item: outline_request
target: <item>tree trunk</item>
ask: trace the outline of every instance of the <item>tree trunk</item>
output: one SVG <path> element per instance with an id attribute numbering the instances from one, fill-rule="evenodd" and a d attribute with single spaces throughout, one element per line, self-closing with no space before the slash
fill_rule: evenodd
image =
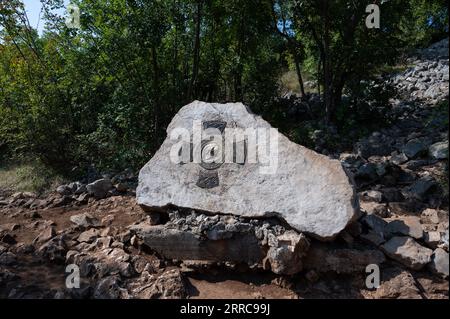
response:
<path id="1" fill-rule="evenodd" d="M 322 15 L 324 26 L 324 46 L 323 44 L 324 52 L 323 61 L 324 83 L 324 91 L 325 113 L 326 111 L 325 119 L 326 123 L 330 123 L 332 113 L 334 113 L 334 108 L 335 108 L 333 96 L 333 74 L 330 59 L 331 58 L 329 53 L 330 49 L 330 26 L 329 7 L 328 0 L 323 1 L 323 11 Z"/>
<path id="2" fill-rule="evenodd" d="M 193 65 L 191 82 L 190 82 L 188 95 L 191 100 L 195 98 L 197 88 L 198 74 L 199 70 L 200 52 L 200 36 L 201 26 L 202 14 L 203 0 L 197 1 L 197 11 L 195 19 L 196 28 L 195 32 L 194 51 L 194 58 Z"/>
<path id="3" fill-rule="evenodd" d="M 157 55 L 157 50 L 155 45 L 153 45 L 151 50 L 152 56 L 153 67 L 154 75 L 154 80 L 153 82 L 154 86 L 153 90 L 154 102 L 154 130 L 156 135 L 154 136 L 158 137 L 159 135 L 159 125 L 160 117 L 159 119 L 160 111 L 160 101 L 159 96 L 160 92 L 160 88 L 159 69 Z"/>
<path id="4" fill-rule="evenodd" d="M 319 98 L 321 94 L 321 65 L 322 61 L 320 57 L 319 56 L 319 60 L 317 66 L 317 87 Z"/>
<path id="5" fill-rule="evenodd" d="M 294 49 L 293 48 L 294 64 L 295 62 L 296 71 L 298 78 L 300 89 L 301 96 L 304 97 L 305 95 L 304 83 L 303 80 L 301 72 L 300 64 L 298 56 Z"/>

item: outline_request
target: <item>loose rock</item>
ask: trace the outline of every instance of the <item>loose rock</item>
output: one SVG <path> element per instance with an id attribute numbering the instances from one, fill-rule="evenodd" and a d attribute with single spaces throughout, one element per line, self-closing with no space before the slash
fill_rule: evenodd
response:
<path id="1" fill-rule="evenodd" d="M 445 278 L 448 278 L 449 274 L 449 253 L 444 250 L 440 248 L 437 248 L 433 253 L 431 260 L 430 267 L 431 270 Z"/>
<path id="2" fill-rule="evenodd" d="M 97 227 L 101 225 L 98 219 L 87 213 L 81 213 L 83 214 L 74 215 L 70 217 L 70 221 L 71 221 L 78 226 L 86 228 L 91 227 Z"/>
<path id="3" fill-rule="evenodd" d="M 106 197 L 108 193 L 108 191 L 112 189 L 114 187 L 113 186 L 110 179 L 105 178 L 94 181 L 86 186 L 88 193 L 92 195 L 97 199 L 101 199 Z"/>
<path id="4" fill-rule="evenodd" d="M 424 266 L 430 262 L 433 251 L 432 250 L 422 246 L 415 241 L 409 237 L 394 237 L 381 246 L 382 250 L 390 257 L 395 260 L 414 270 L 421 270 Z"/>

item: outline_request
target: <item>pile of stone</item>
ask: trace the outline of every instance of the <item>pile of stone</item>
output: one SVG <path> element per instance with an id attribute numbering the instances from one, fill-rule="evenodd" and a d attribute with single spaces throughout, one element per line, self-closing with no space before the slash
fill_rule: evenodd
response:
<path id="1" fill-rule="evenodd" d="M 364 230 L 359 236 L 363 240 L 379 248 L 391 258 L 414 270 L 419 270 L 428 265 L 431 270 L 445 277 L 448 277 L 448 227 L 449 221 L 448 210 L 442 210 L 438 207 L 448 204 L 448 197 L 445 196 L 443 186 L 428 172 L 424 168 L 436 167 L 440 162 L 423 159 L 425 165 L 408 165 L 415 160 L 408 160 L 407 156 L 403 155 L 402 165 L 397 162 L 399 156 L 395 153 L 391 156 L 372 156 L 367 159 L 348 154 L 343 157 L 343 161 L 350 171 L 355 172 L 355 178 L 361 191 L 359 193 L 361 209 L 364 215 L 360 220 Z"/>
<path id="2" fill-rule="evenodd" d="M 122 231 L 108 226 L 107 218 L 101 221 L 86 212 L 70 217 L 72 226 L 60 231 L 56 231 L 54 223 L 43 221 L 34 222 L 41 233 L 30 244 L 0 241 L 0 288 L 10 287 L 7 298 L 83 298 L 108 299 L 127 298 L 181 298 L 186 297 L 186 285 L 184 276 L 178 268 L 168 266 L 154 256 L 146 254 L 140 254 L 135 247 L 140 247 L 137 238 L 129 231 Z M 23 267 L 24 258 L 41 265 L 62 265 L 52 272 L 65 276 L 65 266 L 76 266 L 81 279 L 80 286 L 76 289 L 64 286 L 54 289 L 40 287 L 26 286 L 26 280 L 21 280 L 20 267 Z M 54 286 L 59 287 L 58 282 L 54 282 Z"/>
<path id="3" fill-rule="evenodd" d="M 89 183 L 86 182 L 86 179 L 61 185 L 56 188 L 55 192 L 41 196 L 35 193 L 29 192 L 17 192 L 10 195 L 6 198 L 0 196 L 0 207 L 19 207 L 32 210 L 45 209 L 70 205 L 84 205 L 88 203 L 89 199 L 98 200 L 113 196 L 124 195 L 129 194 L 133 195 L 137 185 L 137 178 L 131 169 L 127 169 L 115 175 L 109 174 L 103 174 L 103 177 L 96 179 Z"/>
<path id="4" fill-rule="evenodd" d="M 231 267 L 241 264 L 245 264 L 251 269 L 260 268 L 272 271 L 277 274 L 292 275 L 302 270 L 302 264 L 301 260 L 307 253 L 309 246 L 309 242 L 304 235 L 283 226 L 277 218 L 260 219 L 252 219 L 229 215 L 208 215 L 192 211 L 183 213 L 175 210 L 169 211 L 166 223 L 157 225 L 150 221 L 135 225 L 130 228 L 144 243 L 166 259 L 189 261 L 204 261 L 213 264 L 221 264 Z M 166 220 L 161 217 L 157 220 Z"/>
<path id="5" fill-rule="evenodd" d="M 434 109 L 434 104 L 447 98 L 448 94 L 448 38 L 423 53 L 428 60 L 414 61 L 415 66 L 405 74 L 396 77 L 395 83 L 411 91 L 411 76 L 415 78 L 419 94 L 410 94 L 411 100 L 426 98 L 421 104 L 415 101 L 394 101 L 394 111 L 397 115 L 392 126 L 373 133 L 356 143 L 354 153 L 341 154 L 340 158 L 343 165 L 354 178 L 358 191 L 361 209 L 364 216 L 360 220 L 362 232 L 358 237 L 379 248 L 390 258 L 413 270 L 428 269 L 444 277 L 448 277 L 448 193 L 443 182 L 448 171 L 448 124 L 445 116 Z M 441 92 L 430 99 L 427 92 L 434 90 Z M 439 60 L 445 50 L 447 55 L 447 61 Z"/>
<path id="6" fill-rule="evenodd" d="M 55 191 L 48 196 L 41 198 L 36 193 L 28 192 L 17 192 L 9 196 L 8 200 L 0 199 L 0 207 L 21 207 L 27 209 L 41 209 L 66 206 L 70 204 L 75 205 L 83 205 L 88 203 L 89 199 L 98 200 L 113 196 L 129 194 L 134 194 L 137 184 L 137 179 L 135 174 L 129 169 L 112 176 L 109 174 L 104 174 L 104 177 L 95 180 L 89 183 L 78 181 L 58 186 Z"/>
<path id="7" fill-rule="evenodd" d="M 446 38 L 431 45 L 427 48 L 419 50 L 418 49 L 417 56 L 418 57 L 414 58 L 410 59 L 410 61 L 417 61 L 417 58 L 420 60 L 440 60 L 447 59 L 448 61 L 449 53 L 449 40 L 450 39 Z"/>
<path id="8" fill-rule="evenodd" d="M 96 199 L 100 199 L 116 195 L 119 193 L 126 193 L 127 191 L 135 189 L 136 185 L 136 181 L 135 174 L 129 169 L 126 170 L 111 177 L 111 174 L 103 174 L 103 177 L 95 180 L 90 183 L 75 182 L 68 184 L 59 186 L 55 191 L 62 196 L 89 194 Z"/>
<path id="9" fill-rule="evenodd" d="M 415 270 L 420 270 L 427 266 L 433 272 L 447 278 L 449 274 L 448 265 L 448 214 L 443 211 L 439 211 L 428 209 L 421 214 L 422 217 L 408 216 L 389 218 L 383 218 L 373 213 L 365 215 L 361 220 L 364 229 L 360 237 L 364 240 L 379 248 L 389 257 L 410 269 Z M 427 217 L 428 213 L 437 218 L 433 223 L 429 223 Z M 439 212 L 440 219 L 437 217 Z"/>
<path id="10" fill-rule="evenodd" d="M 420 59 L 408 62 L 414 65 L 405 71 L 395 76 L 391 79 L 391 83 L 395 85 L 400 93 L 406 98 L 410 100 L 426 100 L 430 103 L 434 104 L 447 98 L 449 90 L 449 70 L 448 47 L 448 38 L 447 38 L 420 52 Z"/>

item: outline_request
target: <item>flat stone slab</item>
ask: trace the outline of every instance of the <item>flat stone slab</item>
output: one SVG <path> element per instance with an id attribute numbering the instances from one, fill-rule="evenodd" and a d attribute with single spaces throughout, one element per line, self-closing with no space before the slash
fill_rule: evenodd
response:
<path id="1" fill-rule="evenodd" d="M 413 239 L 409 237 L 403 236 L 394 237 L 384 244 L 381 248 L 388 256 L 397 261 L 414 270 L 419 270 L 421 269 L 430 262 L 433 251 L 432 250 L 422 246 Z"/>
<path id="2" fill-rule="evenodd" d="M 172 205 L 213 213 L 231 214 L 247 217 L 259 217 L 278 216 L 299 232 L 304 232 L 320 239 L 326 240 L 334 238 L 354 218 L 358 205 L 354 190 L 348 177 L 338 160 L 333 160 L 292 142 L 260 117 L 255 115 L 242 103 L 215 104 L 196 101 L 183 107 L 173 119 L 167 129 L 167 138 L 151 160 L 141 169 L 136 195 L 138 203 L 146 210 L 160 210 Z M 235 134 L 240 131 L 243 135 Z"/>
<path id="3" fill-rule="evenodd" d="M 212 216 L 192 211 L 188 213 L 182 213 L 175 210 L 167 209 L 167 222 L 160 225 L 152 225 L 146 221 L 130 226 L 129 230 L 147 246 L 165 258 L 175 260 L 209 262 L 219 263 L 246 264 L 252 268 L 259 268 L 272 271 L 277 274 L 292 275 L 302 270 L 303 265 L 302 260 L 309 248 L 309 242 L 305 235 L 283 226 L 277 218 L 257 219 L 249 219 L 242 217 L 227 215 L 216 215 Z"/>

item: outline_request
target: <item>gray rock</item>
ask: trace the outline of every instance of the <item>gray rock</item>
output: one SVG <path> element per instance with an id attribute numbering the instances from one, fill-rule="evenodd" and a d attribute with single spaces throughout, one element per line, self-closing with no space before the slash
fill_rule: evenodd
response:
<path id="1" fill-rule="evenodd" d="M 429 165 L 430 162 L 427 160 L 411 160 L 405 164 L 406 168 L 410 170 L 416 170 L 421 167 L 428 165 Z"/>
<path id="2" fill-rule="evenodd" d="M 426 224 L 438 224 L 440 221 L 439 214 L 437 210 L 435 209 L 426 208 L 421 214 L 421 221 Z"/>
<path id="3" fill-rule="evenodd" d="M 444 250 L 440 248 L 438 248 L 433 252 L 432 259 L 430 265 L 430 269 L 437 274 L 438 274 L 445 278 L 448 278 L 449 274 L 449 253 Z"/>
<path id="4" fill-rule="evenodd" d="M 94 299 L 120 299 L 124 298 L 127 294 L 126 289 L 121 287 L 121 283 L 120 276 L 116 275 L 117 276 L 112 276 L 106 277 L 100 280 L 97 284 L 94 289 L 93 296 Z"/>
<path id="5" fill-rule="evenodd" d="M 361 200 L 372 202 L 376 202 L 378 203 L 382 202 L 383 198 L 383 196 L 382 192 L 374 190 L 368 190 L 370 191 L 365 191 L 360 193 L 359 196 Z"/>
<path id="6" fill-rule="evenodd" d="M 129 189 L 128 188 L 127 184 L 121 182 L 117 184 L 116 183 L 115 188 L 116 188 L 118 192 L 125 192 Z"/>
<path id="7" fill-rule="evenodd" d="M 310 246 L 308 242 L 303 234 L 299 234 L 294 231 L 289 231 L 276 238 L 276 244 L 271 247 L 267 253 L 266 262 L 270 264 L 270 268 L 274 273 L 279 274 L 292 275 L 297 273 L 302 270 L 303 265 L 301 259 Z"/>
<path id="8" fill-rule="evenodd" d="M 420 139 L 412 139 L 405 145 L 403 149 L 403 153 L 410 159 L 414 158 L 423 153 L 427 150 L 427 145 L 425 142 Z"/>
<path id="9" fill-rule="evenodd" d="M 41 244 L 48 241 L 53 238 L 56 234 L 54 227 L 50 226 L 49 226 L 40 233 L 33 241 L 34 244 L 38 244 L 37 243 Z"/>
<path id="10" fill-rule="evenodd" d="M 16 247 L 16 253 L 20 255 L 21 254 L 30 254 L 34 252 L 35 251 L 35 247 L 33 245 L 24 243 L 18 243 Z"/>
<path id="11" fill-rule="evenodd" d="M 65 206 L 69 204 L 73 201 L 73 198 L 71 196 L 65 195 L 53 201 L 52 205 L 50 206 L 55 207 L 60 207 Z"/>
<path id="12" fill-rule="evenodd" d="M 145 271 L 141 275 L 137 282 L 131 285 L 131 289 L 132 295 L 140 299 L 182 299 L 187 297 L 188 292 L 185 278 L 179 269 L 169 269 L 158 275 L 152 275 Z"/>
<path id="13" fill-rule="evenodd" d="M 96 229 L 92 228 L 86 231 L 85 231 L 79 235 L 78 240 L 80 242 L 88 242 L 88 243 L 93 241 L 99 236 L 99 232 Z"/>
<path id="14" fill-rule="evenodd" d="M 437 159 L 444 159 L 448 158 L 448 141 L 443 141 L 445 142 L 439 142 L 434 144 L 429 147 L 429 153 L 432 158 Z"/>
<path id="15" fill-rule="evenodd" d="M 70 183 L 66 186 L 70 189 L 71 193 L 73 193 L 79 188 L 80 184 L 79 182 L 73 182 L 71 183 Z"/>
<path id="16" fill-rule="evenodd" d="M 82 204 L 86 204 L 88 202 L 90 195 L 88 193 L 84 193 L 77 196 L 75 200 L 80 203 Z"/>
<path id="17" fill-rule="evenodd" d="M 186 261 L 194 261 L 228 263 L 242 263 L 252 267 L 258 267 L 280 274 L 291 275 L 302 270 L 302 258 L 306 253 L 309 247 L 309 242 L 304 235 L 283 226 L 275 219 L 252 220 L 246 223 L 246 219 L 231 216 L 212 216 L 196 213 L 187 215 L 176 212 L 170 212 L 168 221 L 163 225 L 152 225 L 146 222 L 128 227 L 137 239 L 143 240 L 144 244 L 165 258 Z"/>
<path id="18" fill-rule="evenodd" d="M 381 190 L 383 194 L 383 200 L 384 200 L 389 203 L 394 202 L 399 202 L 404 201 L 405 198 L 404 197 L 400 190 L 397 188 L 384 188 Z"/>
<path id="19" fill-rule="evenodd" d="M 354 167 L 358 167 L 360 166 L 362 162 L 360 158 L 357 155 L 348 153 L 341 153 L 339 159 L 344 167 L 349 168 Z"/>
<path id="20" fill-rule="evenodd" d="M 421 292 L 419 288 L 417 287 L 415 279 L 410 272 L 397 268 L 383 270 L 383 275 L 386 279 L 383 280 L 380 286 L 374 293 L 374 297 L 377 299 L 422 299 Z"/>
<path id="21" fill-rule="evenodd" d="M 391 159 L 390 160 L 393 164 L 398 165 L 400 165 L 408 161 L 408 157 L 403 153 L 401 153 L 395 152 L 395 153 L 391 155 Z"/>
<path id="22" fill-rule="evenodd" d="M 107 196 L 109 189 L 110 191 L 113 187 L 113 186 L 110 180 L 110 179 L 105 178 L 94 181 L 86 186 L 88 193 L 92 195 L 97 199 L 105 198 Z"/>
<path id="23" fill-rule="evenodd" d="M 380 247 L 389 257 L 414 270 L 421 270 L 424 266 L 430 262 L 433 251 L 431 249 L 424 247 L 419 244 L 413 239 L 409 237 L 394 237 Z"/>
<path id="24" fill-rule="evenodd" d="M 400 219 L 393 220 L 388 223 L 385 229 L 385 231 L 391 235 L 402 235 L 409 236 L 416 239 L 422 239 L 423 235 L 423 229 L 421 225 L 419 217 L 414 217 L 404 217 Z"/>
<path id="25" fill-rule="evenodd" d="M 385 260 L 383 253 L 378 250 L 335 249 L 329 248 L 322 245 L 313 245 L 310 250 L 304 261 L 304 268 L 308 270 L 313 270 L 320 273 L 329 272 L 331 271 L 340 274 L 352 274 L 358 272 L 364 272 L 368 264 L 374 264 L 381 265 Z"/>
<path id="26" fill-rule="evenodd" d="M 424 238 L 425 244 L 429 247 L 433 249 L 437 248 L 441 241 L 441 236 L 440 232 L 436 231 L 430 231 L 425 233 Z"/>
<path id="27" fill-rule="evenodd" d="M 54 237 L 50 240 L 38 248 L 37 253 L 44 258 L 56 263 L 60 263 L 64 262 L 67 250 L 67 246 L 65 240 L 65 235 L 59 235 Z"/>
<path id="28" fill-rule="evenodd" d="M 230 128 L 255 129 L 269 133 L 270 125 L 260 117 L 252 114 L 242 103 L 212 104 L 195 101 L 181 109 L 167 128 L 168 137 L 155 155 L 141 170 L 139 176 L 139 184 L 136 192 L 137 202 L 147 210 L 156 210 L 172 205 L 211 212 L 219 212 L 250 217 L 272 216 L 277 213 L 299 232 L 304 232 L 323 240 L 332 239 L 352 221 L 357 209 L 357 200 L 352 186 L 339 161 L 330 159 L 289 141 L 283 134 L 275 133 L 272 137 L 270 146 L 261 142 L 261 135 L 257 147 L 261 153 L 266 146 L 274 152 L 274 142 L 278 141 L 278 154 L 274 153 L 267 157 L 257 155 L 257 163 L 252 163 L 247 156 L 244 163 L 236 163 L 232 161 L 213 163 L 195 163 L 186 156 L 185 161 L 178 163 L 171 161 L 171 155 L 189 155 L 189 141 L 182 143 L 169 138 L 174 129 L 186 128 L 188 135 L 193 135 L 193 120 L 198 121 L 200 128 L 213 126 Z M 194 145 L 194 150 L 208 149 L 212 157 L 220 146 L 204 139 L 202 145 Z M 248 150 L 256 146 L 248 139 L 239 139 L 235 146 L 246 145 Z M 273 162 L 271 167 L 263 163 L 265 158 Z M 216 137 L 221 138 L 221 129 L 216 129 Z"/>
<path id="29" fill-rule="evenodd" d="M 72 189 L 67 185 L 61 185 L 57 187 L 56 192 L 61 195 L 63 196 L 66 195 L 71 195 L 72 193 Z"/>
<path id="30" fill-rule="evenodd" d="M 406 191 L 404 195 L 407 197 L 410 197 L 416 199 L 423 200 L 428 192 L 435 186 L 437 185 L 437 183 L 432 176 L 424 176 L 412 184 Z"/>
<path id="31" fill-rule="evenodd" d="M 5 266 L 9 266 L 14 265 L 17 263 L 17 259 L 16 255 L 10 252 L 5 252 L 1 254 L 0 255 L 0 265 Z"/>
<path id="32" fill-rule="evenodd" d="M 367 215 L 363 217 L 362 222 L 366 225 L 377 234 L 381 236 L 383 238 L 386 231 L 386 228 L 388 224 L 385 220 L 375 215 L 371 214 L 372 215 Z"/>
<path id="33" fill-rule="evenodd" d="M 375 232 L 372 230 L 370 230 L 366 233 L 364 233 L 360 235 L 360 238 L 365 241 L 377 247 L 385 242 L 385 239 L 383 235 Z"/>
<path id="34" fill-rule="evenodd" d="M 80 183 L 76 185 L 78 186 L 74 193 L 76 195 L 80 195 L 87 192 L 87 188 L 85 184 L 82 184 Z"/>
<path id="35" fill-rule="evenodd" d="M 388 155 L 393 151 L 393 147 L 384 141 L 380 137 L 376 136 L 372 136 L 367 139 L 365 139 L 355 144 L 355 153 L 364 158 L 368 158 L 374 155 L 380 156 L 384 156 Z"/>
<path id="36" fill-rule="evenodd" d="M 377 179 L 378 175 L 377 165 L 373 163 L 367 163 L 360 166 L 355 174 L 355 178 L 359 180 L 360 179 L 364 179 L 368 181 L 371 181 Z"/>
<path id="37" fill-rule="evenodd" d="M 387 205 L 386 204 L 382 204 L 371 202 L 367 202 L 363 201 L 360 203 L 361 207 L 361 211 L 363 211 L 370 215 L 374 214 L 382 218 L 386 218 L 390 216 Z"/>
<path id="38" fill-rule="evenodd" d="M 101 224 L 98 219 L 87 213 L 84 213 L 80 214 L 74 215 L 70 217 L 70 221 L 79 226 L 86 228 L 91 227 L 97 227 L 101 225 Z"/>
<path id="39" fill-rule="evenodd" d="M 448 252 L 449 244 L 449 230 L 447 225 L 447 228 L 445 232 L 444 233 L 444 234 L 441 239 L 442 244 L 442 248 L 443 246 Z"/>
<path id="40" fill-rule="evenodd" d="M 262 260 L 264 256 L 264 252 L 255 236 L 248 234 L 237 235 L 230 238 L 217 240 L 207 240 L 188 230 L 183 231 L 179 229 L 168 228 L 163 225 L 158 225 L 154 226 L 143 224 L 137 225 L 131 229 L 143 240 L 145 244 L 166 258 L 170 259 L 185 260 L 209 260 L 219 262 L 225 261 L 236 262 L 246 262 L 252 264 L 256 263 Z"/>
<path id="41" fill-rule="evenodd" d="M 0 232 L 0 242 L 7 244 L 12 245 L 16 244 L 17 240 L 16 242 L 15 236 L 10 234 L 7 232 Z"/>

